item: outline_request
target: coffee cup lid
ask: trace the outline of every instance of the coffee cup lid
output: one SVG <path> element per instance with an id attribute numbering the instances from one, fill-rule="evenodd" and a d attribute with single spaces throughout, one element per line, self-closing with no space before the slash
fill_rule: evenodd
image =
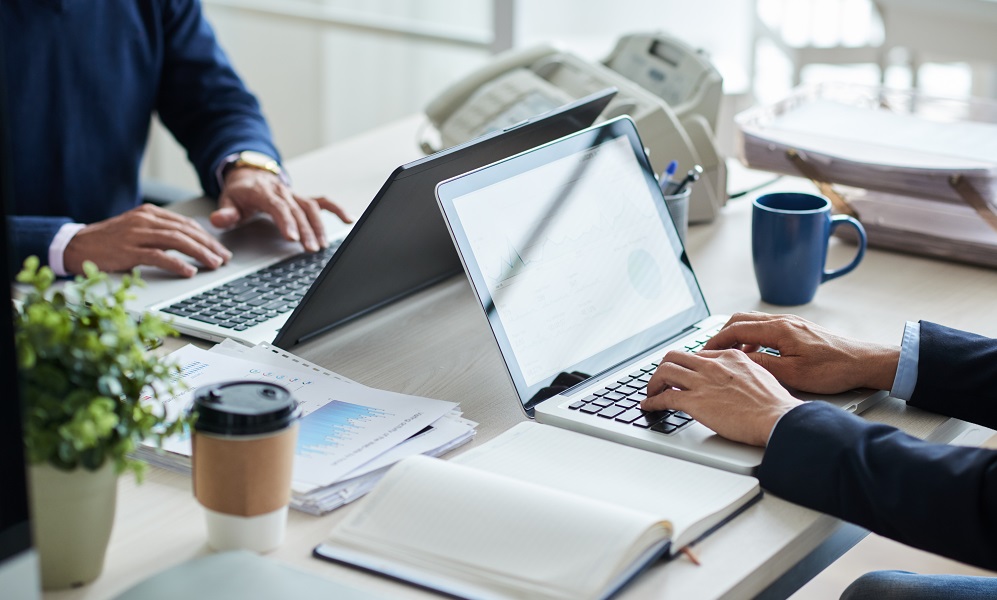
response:
<path id="1" fill-rule="evenodd" d="M 297 404 L 287 389 L 279 385 L 263 382 L 230 382 L 204 387 L 196 392 L 192 409 L 197 415 L 194 427 L 197 431 L 227 435 L 248 435 L 272 432 L 285 428 L 301 415 Z"/>

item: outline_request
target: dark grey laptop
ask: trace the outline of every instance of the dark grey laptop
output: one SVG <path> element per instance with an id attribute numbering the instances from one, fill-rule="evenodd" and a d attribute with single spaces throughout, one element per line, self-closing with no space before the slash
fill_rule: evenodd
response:
<path id="1" fill-rule="evenodd" d="M 214 341 L 230 338 L 251 345 L 265 341 L 287 349 L 348 321 L 458 273 L 462 269 L 437 208 L 433 191 L 438 182 L 592 125 L 616 92 L 612 87 L 520 123 L 396 168 L 352 228 L 330 223 L 332 247 L 317 255 L 299 254 L 295 245 L 276 239 L 265 220 L 221 234 L 222 241 L 234 252 L 233 263 L 218 272 L 201 274 L 190 280 L 143 274 L 149 282 L 134 307 L 165 312 L 180 332 Z"/>
<path id="2" fill-rule="evenodd" d="M 621 117 L 439 184 L 437 197 L 472 287 L 481 304 L 525 412 L 539 421 L 747 475 L 761 462 L 762 449 L 727 441 L 683 413 L 640 411 L 645 386 L 666 350 L 696 351 L 728 318 L 710 313 L 631 119 Z M 820 398 L 858 413 L 886 396 L 886 392 L 860 391 Z M 549 398 L 552 387 L 565 380 L 573 386 Z"/>

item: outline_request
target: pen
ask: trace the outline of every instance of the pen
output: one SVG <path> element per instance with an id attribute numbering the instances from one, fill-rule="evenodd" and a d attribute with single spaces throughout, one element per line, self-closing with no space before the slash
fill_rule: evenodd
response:
<path id="1" fill-rule="evenodd" d="M 684 179 L 679 184 L 676 189 L 671 193 L 674 195 L 678 195 L 690 184 L 698 181 L 703 171 L 702 167 L 700 165 L 696 165 L 691 169 L 690 169 Z"/>
<path id="2" fill-rule="evenodd" d="M 683 554 L 695 565 L 700 567 L 701 563 L 698 557 L 695 553 L 690 546 L 685 546 L 679 551 Z"/>
<path id="3" fill-rule="evenodd" d="M 676 160 L 671 160 L 666 169 L 662 174 L 659 181 L 659 186 L 662 192 L 667 195 L 667 188 L 677 170 L 678 164 Z"/>

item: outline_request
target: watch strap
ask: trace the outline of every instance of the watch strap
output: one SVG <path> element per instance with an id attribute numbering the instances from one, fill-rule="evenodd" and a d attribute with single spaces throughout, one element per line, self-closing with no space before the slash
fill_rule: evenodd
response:
<path id="1" fill-rule="evenodd" d="M 272 173 L 278 177 L 285 185 L 290 186 L 290 180 L 286 172 L 276 159 L 266 154 L 255 151 L 241 151 L 226 156 L 218 166 L 217 174 L 219 189 L 223 189 L 225 177 L 232 168 L 250 168 Z"/>

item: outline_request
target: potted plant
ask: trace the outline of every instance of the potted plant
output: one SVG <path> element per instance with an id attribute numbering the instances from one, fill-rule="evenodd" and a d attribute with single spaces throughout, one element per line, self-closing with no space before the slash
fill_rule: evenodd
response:
<path id="1" fill-rule="evenodd" d="M 92 262 L 84 265 L 85 274 L 57 290 L 53 285 L 55 278 L 49 267 L 39 267 L 39 259 L 30 256 L 16 280 L 31 287 L 20 304 L 14 303 L 15 342 L 25 404 L 25 440 L 31 495 L 33 530 L 41 560 L 43 587 L 53 590 L 92 581 L 100 574 L 113 521 L 118 476 L 128 469 L 140 477 L 145 466 L 129 455 L 144 438 L 160 441 L 185 427 L 186 417 L 168 418 L 161 406 L 148 400 L 179 390 L 179 367 L 156 357 L 146 349 L 175 330 L 150 314 L 136 322 L 124 308 L 131 286 L 143 284 L 136 274 L 124 276 L 116 287 Z"/>

